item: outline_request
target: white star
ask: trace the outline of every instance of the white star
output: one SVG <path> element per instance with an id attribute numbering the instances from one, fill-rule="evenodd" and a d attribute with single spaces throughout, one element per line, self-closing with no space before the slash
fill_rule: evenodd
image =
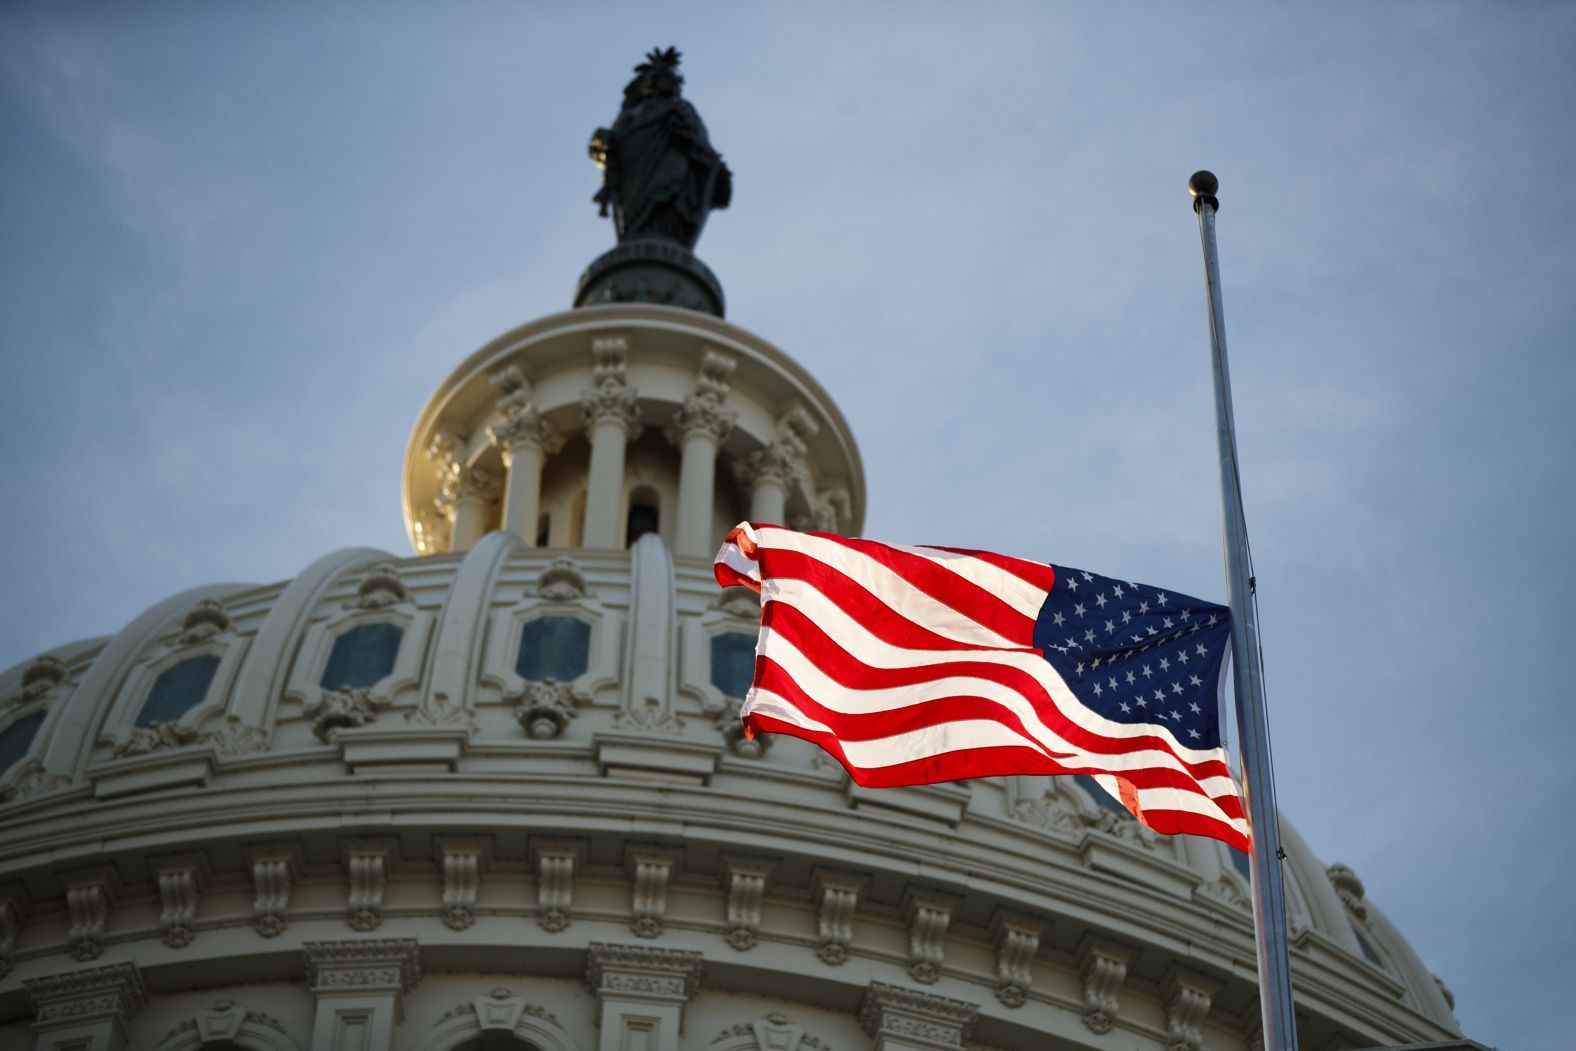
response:
<path id="1" fill-rule="evenodd" d="M 1185 608 L 1180 615 L 1180 620 L 1186 621 L 1190 619 L 1191 615 L 1191 610 Z"/>
<path id="2" fill-rule="evenodd" d="M 1086 612 L 1086 607 L 1081 603 L 1076 603 L 1074 609 L 1075 614 L 1080 617 L 1084 616 Z"/>
<path id="3" fill-rule="evenodd" d="M 1082 576 L 1085 581 L 1091 581 L 1094 579 L 1092 574 L 1086 571 L 1080 571 Z"/>
<path id="4" fill-rule="evenodd" d="M 1177 655 L 1179 662 L 1185 664 L 1189 659 L 1186 650 L 1179 650 Z"/>
<path id="5" fill-rule="evenodd" d="M 1118 599 L 1122 598 L 1124 594 L 1123 588 L 1119 585 L 1115 585 L 1113 588 L 1113 592 Z"/>
<path id="6" fill-rule="evenodd" d="M 1157 634 L 1157 629 L 1152 626 L 1146 626 L 1146 631 L 1147 635 L 1152 636 Z"/>
<path id="7" fill-rule="evenodd" d="M 1140 707 L 1147 709 L 1148 703 L 1141 694 L 1136 699 L 1136 704 Z"/>
<path id="8" fill-rule="evenodd" d="M 1173 622 L 1171 618 L 1168 617 L 1163 619 L 1163 627 L 1166 629 L 1172 629 L 1174 626 Z"/>
<path id="9" fill-rule="evenodd" d="M 1196 714 L 1200 714 L 1202 710 L 1196 702 L 1192 702 L 1189 706 L 1191 711 Z"/>
<path id="10" fill-rule="evenodd" d="M 1158 701 L 1164 700 L 1165 695 L 1163 689 L 1157 689 L 1154 691 L 1155 695 L 1155 699 Z"/>
<path id="11" fill-rule="evenodd" d="M 1207 656 L 1208 652 L 1206 647 L 1202 644 L 1196 644 L 1196 651 L 1199 656 Z"/>
<path id="12" fill-rule="evenodd" d="M 1125 676 L 1127 684 L 1131 685 L 1131 684 L 1135 683 L 1136 679 L 1134 674 L 1130 669 Z"/>
<path id="13" fill-rule="evenodd" d="M 1065 623 L 1065 617 L 1060 611 L 1056 611 L 1053 616 L 1053 625 L 1060 627 Z"/>
<path id="14" fill-rule="evenodd" d="M 1159 663 L 1160 668 L 1164 671 L 1168 671 L 1170 668 L 1170 664 L 1167 658 L 1162 657 Z"/>
<path id="15" fill-rule="evenodd" d="M 1084 637 L 1086 642 L 1094 642 L 1096 638 L 1095 633 L 1093 629 L 1087 629 Z"/>
<path id="16" fill-rule="evenodd" d="M 1099 697 L 1103 694 L 1103 689 L 1100 683 L 1097 682 L 1093 684 L 1092 690 L 1095 696 Z"/>
<path id="17" fill-rule="evenodd" d="M 1176 711 L 1172 711 L 1170 714 L 1171 718 L 1175 721 L 1180 721 L 1180 713 Z"/>
<path id="18" fill-rule="evenodd" d="M 1188 733 L 1191 738 L 1195 739 L 1199 739 L 1201 735 L 1198 730 L 1194 729 L 1189 729 Z"/>
<path id="19" fill-rule="evenodd" d="M 1111 676 L 1108 681 L 1109 688 L 1115 690 L 1118 686 L 1118 682 L 1116 676 Z"/>
<path id="20" fill-rule="evenodd" d="M 1218 615 L 1215 614 L 1211 614 L 1208 620 L 1208 626 L 1213 626 L 1217 623 L 1218 619 Z"/>
<path id="21" fill-rule="evenodd" d="M 1157 603 L 1162 606 L 1166 605 L 1168 601 L 1167 595 L 1163 592 L 1159 592 L 1157 595 Z"/>
<path id="22" fill-rule="evenodd" d="M 1149 611 L 1149 606 L 1147 601 L 1145 601 L 1140 603 L 1138 608 L 1140 615 L 1146 615 Z"/>
<path id="23" fill-rule="evenodd" d="M 1082 675 L 1084 672 L 1084 666 L 1083 662 L 1079 662 L 1076 667 L 1075 674 Z"/>
<path id="24" fill-rule="evenodd" d="M 1114 622 L 1110 620 L 1105 620 L 1105 628 L 1108 633 L 1112 633 L 1116 630 Z"/>
<path id="25" fill-rule="evenodd" d="M 1076 578 L 1069 577 L 1067 583 L 1068 589 L 1071 591 L 1076 592 L 1078 586 L 1078 582 Z"/>
<path id="26" fill-rule="evenodd" d="M 1184 690 L 1178 682 L 1173 682 L 1171 686 L 1173 693 L 1180 695 L 1184 693 Z"/>
<path id="27" fill-rule="evenodd" d="M 1130 705 L 1123 701 L 1120 706 L 1120 710 L 1124 713 L 1130 713 L 1132 709 Z"/>
<path id="28" fill-rule="evenodd" d="M 1151 666 L 1146 664 L 1142 667 L 1141 672 L 1145 677 L 1146 679 L 1152 677 L 1153 672 L 1152 671 Z"/>
<path id="29" fill-rule="evenodd" d="M 1201 687 L 1203 684 L 1202 680 L 1196 675 L 1190 675 L 1189 678 L 1191 685 L 1195 687 Z"/>
<path id="30" fill-rule="evenodd" d="M 1131 622 L 1132 616 L 1131 611 L 1124 609 L 1122 612 L 1122 620 L 1123 624 L 1127 624 Z"/>
<path id="31" fill-rule="evenodd" d="M 1098 607 L 1103 608 L 1107 601 L 1105 596 L 1103 593 L 1098 595 L 1095 601 Z"/>

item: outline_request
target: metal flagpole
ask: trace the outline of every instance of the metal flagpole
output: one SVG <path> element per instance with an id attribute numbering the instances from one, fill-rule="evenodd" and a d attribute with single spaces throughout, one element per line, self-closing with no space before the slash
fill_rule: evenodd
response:
<path id="1" fill-rule="evenodd" d="M 1218 181 L 1209 171 L 1198 171 L 1188 181 L 1200 230 L 1208 295 L 1218 443 L 1221 472 L 1228 600 L 1232 615 L 1232 653 L 1240 754 L 1251 834 L 1251 871 L 1264 1051 L 1297 1051 L 1281 862 L 1282 861 L 1259 648 L 1259 634 L 1252 573 L 1240 487 L 1224 328 L 1222 297 L 1215 234 Z"/>

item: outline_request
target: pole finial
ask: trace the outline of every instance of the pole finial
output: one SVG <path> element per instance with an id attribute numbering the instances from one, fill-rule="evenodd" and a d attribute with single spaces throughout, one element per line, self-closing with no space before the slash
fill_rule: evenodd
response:
<path id="1" fill-rule="evenodd" d="M 1207 204 L 1213 209 L 1218 211 L 1219 205 L 1217 194 L 1219 187 L 1219 181 L 1214 174 L 1206 170 L 1201 170 L 1196 172 L 1190 177 L 1188 185 L 1189 192 L 1194 198 L 1193 206 L 1196 213 L 1202 204 Z"/>

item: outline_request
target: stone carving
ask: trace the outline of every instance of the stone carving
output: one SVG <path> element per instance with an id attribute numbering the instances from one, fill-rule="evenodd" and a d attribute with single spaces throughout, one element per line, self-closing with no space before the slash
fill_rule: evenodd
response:
<path id="1" fill-rule="evenodd" d="M 584 573 L 572 559 L 561 557 L 554 560 L 540 575 L 537 582 L 537 593 L 543 598 L 557 602 L 567 602 L 586 597 L 590 591 Z"/>
<path id="2" fill-rule="evenodd" d="M 695 434 L 705 435 L 718 445 L 725 442 L 733 427 L 736 419 L 736 413 L 724 411 L 719 403 L 696 392 L 687 396 L 682 404 L 674 413 L 664 430 L 665 437 L 674 445 L 681 446 L 688 437 Z"/>
<path id="3" fill-rule="evenodd" d="M 11 784 L 0 793 L 0 800 L 22 802 L 70 787 L 70 779 L 50 772 L 37 760 L 29 760 L 21 764 L 12 778 Z"/>
<path id="4" fill-rule="evenodd" d="M 499 451 L 506 467 L 511 466 L 515 451 L 520 448 L 533 445 L 550 454 L 562 448 L 565 440 L 550 421 L 542 417 L 536 407 L 524 404 L 505 415 L 502 421 L 487 428 L 489 440 Z"/>
<path id="5" fill-rule="evenodd" d="M 699 985 L 702 969 L 702 953 L 695 951 L 593 942 L 588 945 L 586 983 L 592 993 L 640 993 L 687 1000 Z"/>
<path id="6" fill-rule="evenodd" d="M 721 1031 L 710 1046 L 717 1051 L 830 1051 L 829 1046 L 818 1038 L 805 1033 L 801 1026 L 791 1022 L 784 1014 L 774 1012 L 752 1022 L 737 1023 Z"/>
<path id="7" fill-rule="evenodd" d="M 978 1008 L 966 1002 L 873 981 L 867 988 L 858 1012 L 858 1019 L 865 1031 L 879 1042 L 882 1036 L 906 1037 L 950 1048 L 965 1048 Z"/>
<path id="8" fill-rule="evenodd" d="M 562 1025 L 556 1016 L 542 1006 L 528 1002 L 505 987 L 491 990 L 487 995 L 456 1005 L 441 1016 L 440 1021 L 447 1021 L 466 1016 L 473 1016 L 483 1031 L 513 1032 L 522 1016 L 535 1017 L 561 1029 Z"/>
<path id="9" fill-rule="evenodd" d="M 675 713 L 664 708 L 659 698 L 647 697 L 645 703 L 635 707 L 622 710 L 615 715 L 614 724 L 620 729 L 658 733 L 682 733 L 682 719 Z"/>
<path id="10" fill-rule="evenodd" d="M 769 734 L 750 737 L 746 736 L 746 729 L 737 711 L 729 709 L 721 713 L 715 721 L 716 728 L 723 738 L 724 743 L 733 754 L 742 758 L 759 758 L 775 743 L 775 735 Z"/>
<path id="11" fill-rule="evenodd" d="M 1251 910 L 1251 900 L 1243 890 L 1239 882 L 1230 875 L 1225 873 L 1215 880 L 1198 888 L 1200 896 L 1206 899 L 1219 902 L 1230 908 L 1245 910 Z"/>
<path id="12" fill-rule="evenodd" d="M 1132 954 L 1127 950 L 1101 940 L 1086 938 L 1078 950 L 1077 963 L 1082 980 L 1083 1009 L 1082 1018 L 1086 1026 L 1095 1033 L 1102 1034 L 1109 1032 L 1113 1027 L 1119 1011 L 1119 994 L 1125 979 Z"/>
<path id="13" fill-rule="evenodd" d="M 622 106 L 611 128 L 597 128 L 588 144 L 591 157 L 604 174 L 603 185 L 593 199 L 605 217 L 611 209 L 619 243 L 646 237 L 671 241 L 692 249 L 711 209 L 728 207 L 732 190 L 731 172 L 711 145 L 699 114 L 681 95 L 683 79 L 678 70 L 681 54 L 671 47 L 665 50 L 653 49 L 635 69 L 636 76 L 625 88 Z"/>
<path id="14" fill-rule="evenodd" d="M 850 495 L 846 489 L 839 487 L 823 491 L 813 512 L 812 517 L 816 530 L 828 532 L 840 532 L 843 524 L 851 520 L 852 514 L 852 503 Z"/>
<path id="15" fill-rule="evenodd" d="M 558 738 L 576 714 L 577 706 L 576 696 L 569 684 L 557 682 L 550 678 L 545 680 L 527 682 L 518 696 L 514 714 L 528 737 L 538 740 Z"/>
<path id="16" fill-rule="evenodd" d="M 253 925 L 257 932 L 265 938 L 274 938 L 286 928 L 286 914 L 294 880 L 299 864 L 299 853 L 294 847 L 255 849 L 249 852 L 255 892 L 253 907 Z"/>
<path id="17" fill-rule="evenodd" d="M 1327 876 L 1349 913 L 1360 920 L 1365 920 L 1367 916 L 1364 885 L 1349 866 L 1337 863 L 1327 868 Z"/>
<path id="18" fill-rule="evenodd" d="M 1456 1008 L 1456 999 L 1453 992 L 1440 977 L 1436 975 L 1431 975 L 1439 991 L 1452 1011 Z M 4 975 L 1 971 L 0 975 Z"/>
<path id="19" fill-rule="evenodd" d="M 363 726 L 375 719 L 378 709 L 384 706 L 365 688 L 346 687 L 336 691 L 323 691 L 313 724 L 314 732 L 320 741 L 328 742 L 333 739 L 333 731 L 340 728 Z"/>
<path id="20" fill-rule="evenodd" d="M 440 863 L 443 882 L 441 902 L 443 923 L 451 929 L 462 930 L 470 927 L 475 921 L 475 910 L 484 858 L 484 847 L 478 842 L 451 842 L 439 842 Z"/>
<path id="21" fill-rule="evenodd" d="M 43 654 L 32 662 L 23 671 L 20 690 L 8 700 L 11 705 L 21 706 L 35 701 L 66 681 L 68 672 L 65 665 L 55 657 Z"/>
<path id="22" fill-rule="evenodd" d="M 391 848 L 382 844 L 363 844 L 349 847 L 346 852 L 345 862 L 348 879 L 347 923 L 357 931 L 370 931 L 380 926 L 382 921 L 381 913 L 389 868 Z"/>
<path id="23" fill-rule="evenodd" d="M 143 1009 L 149 998 L 139 969 L 129 962 L 109 965 L 22 981 L 33 1003 L 35 1028 L 44 1029 L 71 1022 L 89 1022 L 95 1017 L 116 1019 L 123 1028 Z"/>
<path id="24" fill-rule="evenodd" d="M 509 364 L 491 374 L 489 382 L 499 397 L 498 409 L 501 415 L 506 417 L 528 406 L 532 390 L 532 385 L 520 367 L 515 364 Z"/>
<path id="25" fill-rule="evenodd" d="M 860 894 L 865 883 L 862 878 L 829 873 L 818 872 L 812 890 L 817 902 L 817 955 L 826 965 L 837 966 L 846 961 L 853 936 L 853 922 Z"/>
<path id="26" fill-rule="evenodd" d="M 21 884 L 13 884 L 0 891 L 0 980 L 9 974 L 14 965 L 16 945 L 31 904 L 30 898 Z"/>
<path id="27" fill-rule="evenodd" d="M 448 550 L 450 545 L 452 526 L 451 521 L 435 501 L 433 507 L 417 514 L 413 523 L 414 542 L 418 553 L 426 556 Z"/>
<path id="28" fill-rule="evenodd" d="M 205 871 L 201 862 L 195 859 L 172 859 L 155 865 L 161 909 L 160 920 L 161 940 L 172 948 L 181 948 L 189 944 L 195 936 L 196 913 L 203 891 Z"/>
<path id="29" fill-rule="evenodd" d="M 147 754 L 155 751 L 185 746 L 197 740 L 199 733 L 194 727 L 183 725 L 177 721 L 151 722 L 148 726 L 132 728 L 127 739 L 113 751 L 116 757 L 126 757 Z"/>
<path id="30" fill-rule="evenodd" d="M 414 989 L 421 977 L 418 944 L 414 938 L 342 941 L 306 942 L 302 946 L 306 959 L 306 981 L 312 990 L 382 990 L 392 988 L 407 993 Z"/>
<path id="31" fill-rule="evenodd" d="M 422 726 L 449 727 L 472 725 L 471 713 L 460 703 L 449 700 L 443 693 L 429 691 L 422 694 L 421 699 L 416 709 L 407 713 L 404 718 L 407 724 Z"/>
<path id="32" fill-rule="evenodd" d="M 165 1034 L 164 1041 L 167 1042 L 183 1033 L 193 1033 L 196 1041 L 205 1046 L 223 1041 L 235 1042 L 245 1024 L 271 1029 L 282 1034 L 286 1031 L 279 1021 L 268 1013 L 248 1009 L 234 1000 L 225 998 L 215 1001 L 210 1007 L 181 1022 Z"/>
<path id="33" fill-rule="evenodd" d="M 713 601 L 710 607 L 732 618 L 757 623 L 760 615 L 760 598 L 758 593 L 750 588 L 731 588 L 720 589 L 718 596 Z"/>
<path id="34" fill-rule="evenodd" d="M 768 880 L 774 871 L 771 863 L 753 859 L 725 858 L 724 863 L 726 882 L 726 941 L 734 949 L 742 951 L 755 947 L 761 923 L 761 907 Z"/>
<path id="35" fill-rule="evenodd" d="M 1166 1051 L 1202 1051 L 1203 1045 L 1202 1027 L 1220 984 L 1211 979 L 1174 967 L 1160 987 L 1165 1001 L 1166 1015 Z"/>
<path id="36" fill-rule="evenodd" d="M 231 619 L 217 601 L 207 599 L 201 601 L 185 616 L 179 638 L 181 643 L 189 645 L 204 642 L 232 628 Z"/>
<path id="37" fill-rule="evenodd" d="M 659 848 L 633 848 L 628 855 L 627 866 L 630 872 L 632 894 L 630 928 L 638 937 L 655 938 L 663 932 L 667 900 L 667 889 L 673 871 L 679 859 L 678 852 Z"/>
<path id="38" fill-rule="evenodd" d="M 619 375 L 617 379 L 603 381 L 593 390 L 582 392 L 581 403 L 585 421 L 588 429 L 602 422 L 617 423 L 626 433 L 627 439 L 632 440 L 638 435 L 643 409 L 638 400 L 639 393 Z"/>
<path id="39" fill-rule="evenodd" d="M 247 725 L 234 715 L 229 715 L 219 727 L 208 733 L 207 738 L 221 756 L 237 756 L 269 751 L 269 740 L 267 731 L 261 728 Z"/>
<path id="40" fill-rule="evenodd" d="M 408 601 L 408 592 L 393 563 L 384 563 L 371 568 L 358 586 L 355 607 L 363 609 L 381 609 Z"/>
<path id="41" fill-rule="evenodd" d="M 103 952 L 103 938 L 112 903 L 114 884 L 112 873 L 105 868 L 69 877 L 65 882 L 67 906 L 70 922 L 67 938 L 73 958 L 84 962 L 97 958 Z"/>
<path id="42" fill-rule="evenodd" d="M 1043 925 L 1030 917 L 1003 912 L 996 917 L 994 938 L 997 973 L 996 995 L 999 1001 L 1009 1008 L 1021 1007 L 1025 1003 L 1032 980 L 1032 966 L 1038 951 Z"/>
<path id="43" fill-rule="evenodd" d="M 537 862 L 538 902 L 537 920 L 540 925 L 549 932 L 560 932 L 569 926 L 575 869 L 584 852 L 583 845 L 576 843 L 538 843 L 534 848 Z"/>
<path id="44" fill-rule="evenodd" d="M 921 891 L 911 891 L 905 899 L 905 910 L 909 927 L 909 957 L 907 971 L 913 979 L 924 984 L 932 984 L 940 978 L 940 967 L 944 956 L 945 940 L 955 902 L 948 897 Z"/>

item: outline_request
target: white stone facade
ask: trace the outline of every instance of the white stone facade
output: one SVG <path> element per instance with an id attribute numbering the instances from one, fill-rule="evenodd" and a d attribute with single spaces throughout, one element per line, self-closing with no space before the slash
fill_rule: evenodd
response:
<path id="1" fill-rule="evenodd" d="M 863 790 L 803 741 L 742 739 L 714 640 L 755 635 L 755 596 L 715 585 L 708 560 L 727 527 L 744 516 L 856 532 L 863 517 L 864 486 L 853 436 L 825 392 L 780 350 L 717 318 L 659 306 L 607 306 L 547 317 L 501 337 L 460 366 L 421 413 L 405 469 L 405 507 L 416 558 L 357 548 L 328 554 L 280 585 L 203 587 L 159 602 L 114 637 L 66 645 L 0 675 L 0 729 L 38 725 L 23 753 L 0 774 L 0 1047 L 177 1050 L 204 1048 L 596 1051 L 1101 1048 L 1235 1051 L 1258 1046 L 1248 887 L 1225 847 L 1207 839 L 1158 837 L 1103 807 L 1074 780 L 1026 777 L 896 790 Z M 1308 1048 L 1447 1041 L 1460 1035 L 1444 990 L 1342 866 L 1328 870 L 1285 827 L 1296 995 Z M 625 547 L 634 503 L 656 508 L 655 532 Z"/>

